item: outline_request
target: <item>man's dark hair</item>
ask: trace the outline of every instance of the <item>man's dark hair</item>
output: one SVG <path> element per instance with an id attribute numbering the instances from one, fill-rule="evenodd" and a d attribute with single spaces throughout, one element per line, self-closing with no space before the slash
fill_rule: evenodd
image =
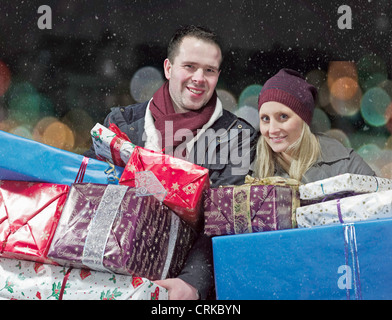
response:
<path id="1" fill-rule="evenodd" d="M 214 32 L 205 27 L 201 26 L 187 25 L 189 26 L 184 26 L 177 29 L 169 42 L 167 50 L 167 56 L 169 60 L 173 64 L 174 59 L 178 53 L 179 46 L 181 45 L 182 40 L 186 37 L 192 37 L 212 43 L 218 46 L 222 52 L 221 40 L 219 38 Z"/>

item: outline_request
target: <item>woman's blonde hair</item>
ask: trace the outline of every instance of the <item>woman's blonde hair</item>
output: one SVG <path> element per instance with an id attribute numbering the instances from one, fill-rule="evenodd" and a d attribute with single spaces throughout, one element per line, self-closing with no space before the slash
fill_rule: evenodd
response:
<path id="1" fill-rule="evenodd" d="M 309 126 L 304 121 L 300 138 L 286 150 L 291 152 L 292 161 L 290 165 L 285 161 L 279 153 L 275 153 L 270 147 L 263 136 L 260 136 L 257 146 L 254 174 L 256 178 L 262 178 L 274 176 L 276 165 L 278 165 L 287 172 L 290 178 L 301 181 L 303 176 L 310 167 L 316 162 L 320 155 L 321 151 L 318 139 L 311 131 Z"/>

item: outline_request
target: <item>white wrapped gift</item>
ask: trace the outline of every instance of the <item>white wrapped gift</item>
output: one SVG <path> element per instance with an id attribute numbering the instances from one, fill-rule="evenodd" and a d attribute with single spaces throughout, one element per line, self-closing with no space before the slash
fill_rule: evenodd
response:
<path id="1" fill-rule="evenodd" d="M 368 193 L 388 190 L 392 190 L 392 179 L 383 178 L 372 176 L 353 174 L 347 173 L 325 179 L 302 185 L 299 187 L 300 197 L 301 200 L 320 200 L 330 195 L 337 195 L 346 193 L 359 194 Z"/>
<path id="2" fill-rule="evenodd" d="M 104 126 L 98 123 L 90 131 L 92 139 L 95 152 L 98 158 L 102 160 L 107 160 L 112 163 L 118 166 L 125 167 L 125 165 L 128 161 L 131 155 L 134 150 L 135 145 L 121 137 L 117 134 Z"/>
<path id="3" fill-rule="evenodd" d="M 136 300 L 168 300 L 168 291 L 145 278 L 129 276 L 89 270 L 63 267 L 15 259 L 0 258 L 0 299 L 8 300 L 12 299 L 23 300 Z"/>
<path id="4" fill-rule="evenodd" d="M 388 190 L 342 198 L 318 203 L 297 208 L 296 213 L 296 218 L 298 227 L 310 227 L 342 223 L 350 223 L 358 221 L 388 218 L 392 217 L 392 190 Z"/>

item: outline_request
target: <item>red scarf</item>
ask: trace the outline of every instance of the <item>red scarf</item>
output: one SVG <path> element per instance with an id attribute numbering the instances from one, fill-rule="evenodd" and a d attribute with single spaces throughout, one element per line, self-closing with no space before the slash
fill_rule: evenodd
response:
<path id="1" fill-rule="evenodd" d="M 217 99 L 217 95 L 215 91 L 208 103 L 200 109 L 196 111 L 190 111 L 183 113 L 175 113 L 169 91 L 169 83 L 166 81 L 156 92 L 153 96 L 153 99 L 150 104 L 150 110 L 155 121 L 155 127 L 161 134 L 163 143 L 162 148 L 176 147 L 186 139 L 184 136 L 182 141 L 174 141 L 174 136 L 179 129 L 188 129 L 193 132 L 193 137 L 197 134 L 197 130 L 203 128 L 201 127 L 209 121 L 215 109 Z M 164 146 L 165 140 L 165 121 L 171 121 L 173 125 L 173 137 L 169 137 L 170 144 Z"/>

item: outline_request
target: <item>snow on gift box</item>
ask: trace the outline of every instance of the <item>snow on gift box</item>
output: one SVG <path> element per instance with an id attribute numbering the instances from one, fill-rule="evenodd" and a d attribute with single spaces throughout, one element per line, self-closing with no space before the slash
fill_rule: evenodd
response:
<path id="1" fill-rule="evenodd" d="M 137 196 L 134 188 L 118 185 L 108 185 L 76 183 L 72 185 L 55 234 L 47 256 L 62 265 L 68 265 L 76 267 L 145 277 L 152 280 L 174 277 L 180 272 L 188 252 L 193 244 L 194 236 L 193 230 L 169 209 L 152 196 Z"/>

